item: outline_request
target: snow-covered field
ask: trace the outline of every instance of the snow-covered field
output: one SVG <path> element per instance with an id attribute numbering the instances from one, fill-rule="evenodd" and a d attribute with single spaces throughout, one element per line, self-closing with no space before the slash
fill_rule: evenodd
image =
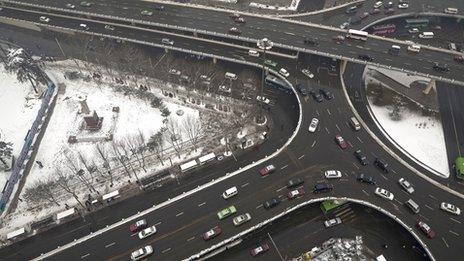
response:
<path id="1" fill-rule="evenodd" d="M 398 121 L 392 120 L 389 115 L 390 110 L 385 107 L 381 107 L 373 105 L 372 100 L 369 100 L 371 110 L 378 122 L 394 142 L 398 144 L 409 154 L 424 164 L 437 175 L 443 177 L 449 177 L 449 172 L 445 141 L 441 122 L 433 118 L 423 116 L 406 108 L 401 111 L 402 119 Z"/>
<path id="2" fill-rule="evenodd" d="M 13 155 L 18 155 L 23 145 L 24 138 L 32 124 L 32 122 L 36 115 L 41 103 L 37 96 L 32 89 L 29 83 L 21 83 L 17 81 L 15 74 L 10 74 L 5 72 L 3 65 L 0 65 L 0 110 L 1 114 L 0 127 L 0 140 L 13 143 Z M 0 170 L 0 188 L 3 188 L 6 181 L 8 180 L 10 173 L 2 172 Z"/>

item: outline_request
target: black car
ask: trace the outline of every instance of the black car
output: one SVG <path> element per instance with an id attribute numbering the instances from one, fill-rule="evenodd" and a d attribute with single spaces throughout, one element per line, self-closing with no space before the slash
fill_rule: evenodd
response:
<path id="1" fill-rule="evenodd" d="M 388 173 L 389 172 L 388 163 L 387 163 L 381 159 L 377 158 L 375 158 L 374 165 L 378 167 L 381 170 L 386 173 Z"/>
<path id="2" fill-rule="evenodd" d="M 303 184 L 304 182 L 304 180 L 300 178 L 296 178 L 289 180 L 287 183 L 287 188 L 292 188 L 297 187 Z"/>
<path id="3" fill-rule="evenodd" d="M 263 203 L 264 208 L 266 209 L 270 209 L 276 206 L 280 203 L 280 199 L 278 198 L 273 198 L 269 200 L 267 200 L 267 201 Z"/>
<path id="4" fill-rule="evenodd" d="M 322 102 L 323 101 L 323 97 L 321 96 L 319 92 L 316 92 L 311 90 L 309 93 L 310 93 L 314 100 L 318 102 Z"/>
<path id="5" fill-rule="evenodd" d="M 374 185 L 376 184 L 374 178 L 372 176 L 368 176 L 362 173 L 358 175 L 356 179 L 361 182 L 369 184 Z"/>
<path id="6" fill-rule="evenodd" d="M 304 40 L 304 44 L 311 45 L 311 46 L 315 46 L 319 45 L 319 43 L 317 39 L 315 38 L 305 38 Z"/>
<path id="7" fill-rule="evenodd" d="M 314 187 L 313 193 L 318 194 L 316 193 L 329 192 L 334 188 L 332 184 L 326 183 L 317 183 Z"/>
<path id="8" fill-rule="evenodd" d="M 300 83 L 301 84 L 298 84 L 296 85 L 297 89 L 303 96 L 307 96 L 308 94 L 308 90 L 304 85 Z"/>
<path id="9" fill-rule="evenodd" d="M 329 91 L 324 89 L 320 89 L 319 92 L 325 99 L 330 100 L 334 98 L 334 95 Z"/>
<path id="10" fill-rule="evenodd" d="M 367 54 L 362 54 L 358 55 L 358 58 L 365 61 L 373 61 L 374 59 L 374 58 Z"/>
<path id="11" fill-rule="evenodd" d="M 359 149 L 354 152 L 355 157 L 357 158 L 361 165 L 365 166 L 368 165 L 367 157 L 364 155 L 360 149 Z"/>
<path id="12" fill-rule="evenodd" d="M 449 71 L 449 67 L 448 69 L 447 65 L 442 65 L 436 62 L 434 63 L 433 64 L 433 69 L 436 71 L 444 72 Z"/>

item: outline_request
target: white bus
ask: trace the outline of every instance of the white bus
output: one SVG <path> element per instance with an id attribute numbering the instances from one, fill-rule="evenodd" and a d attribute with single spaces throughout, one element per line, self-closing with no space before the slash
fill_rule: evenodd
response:
<path id="1" fill-rule="evenodd" d="M 212 152 L 208 154 L 200 157 L 199 156 L 198 160 L 200 164 L 201 165 L 206 163 L 215 159 L 215 154 Z"/>
<path id="2" fill-rule="evenodd" d="M 346 36 L 349 38 L 361 40 L 365 41 L 367 40 L 368 32 L 358 30 L 350 29 L 349 28 L 348 33 Z"/>
<path id="3" fill-rule="evenodd" d="M 225 76 L 226 79 L 235 80 L 237 79 L 237 75 L 233 73 L 227 72 L 226 71 Z"/>
<path id="4" fill-rule="evenodd" d="M 445 9 L 444 12 L 448 14 L 456 14 L 458 13 L 458 9 L 456 8 L 449 7 Z"/>
<path id="5" fill-rule="evenodd" d="M 191 161 L 190 161 L 181 165 L 180 166 L 180 170 L 183 172 L 185 172 L 194 168 L 199 164 L 195 161 L 197 160 L 193 160 Z"/>
<path id="6" fill-rule="evenodd" d="M 434 38 L 434 33 L 432 32 L 424 32 L 420 34 L 419 33 L 419 38 L 427 39 L 431 39 Z"/>

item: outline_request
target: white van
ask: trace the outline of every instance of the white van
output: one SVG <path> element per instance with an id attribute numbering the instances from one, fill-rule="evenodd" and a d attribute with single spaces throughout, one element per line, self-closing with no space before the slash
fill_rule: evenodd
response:
<path id="1" fill-rule="evenodd" d="M 420 34 L 419 33 L 419 38 L 427 39 L 431 39 L 434 38 L 434 33 L 432 32 L 424 32 Z"/>
<path id="2" fill-rule="evenodd" d="M 375 3 L 374 6 L 375 9 L 380 8 L 383 4 L 383 2 L 381 1 L 379 1 Z"/>
<path id="3" fill-rule="evenodd" d="M 79 28 L 83 30 L 89 30 L 89 27 L 85 24 L 81 23 L 80 25 L 79 23 Z"/>
<path id="4" fill-rule="evenodd" d="M 350 120 L 350 124 L 351 126 L 355 131 L 359 131 L 361 128 L 361 126 L 359 122 L 355 117 L 351 117 Z"/>
<path id="5" fill-rule="evenodd" d="M 449 7 L 445 9 L 444 12 L 448 14 L 456 14 L 458 13 L 458 9 L 456 8 Z"/>
<path id="6" fill-rule="evenodd" d="M 393 55 L 398 55 L 401 49 L 402 48 L 398 45 L 392 45 L 390 49 L 389 48 L 389 53 Z"/>
<path id="7" fill-rule="evenodd" d="M 238 194 L 238 190 L 236 186 L 232 187 L 226 190 L 222 195 L 223 198 L 226 199 L 230 198 Z"/>
<path id="8" fill-rule="evenodd" d="M 457 48 L 455 43 L 450 42 L 449 45 L 449 49 L 453 51 L 457 51 Z"/>
<path id="9" fill-rule="evenodd" d="M 259 52 L 255 50 L 249 50 L 248 53 L 248 55 L 255 57 L 259 57 Z"/>
<path id="10" fill-rule="evenodd" d="M 225 78 L 228 79 L 233 80 L 237 80 L 237 75 L 233 73 L 227 72 L 225 74 Z"/>
<path id="11" fill-rule="evenodd" d="M 405 205 L 411 209 L 411 211 L 412 211 L 417 214 L 418 212 L 419 214 L 420 209 L 419 205 L 411 199 L 409 199 L 409 200 L 405 202 Z"/>
<path id="12" fill-rule="evenodd" d="M 418 45 L 412 44 L 414 45 L 409 45 L 407 49 L 408 51 L 416 53 L 420 52 L 420 46 Z"/>
<path id="13" fill-rule="evenodd" d="M 173 45 L 174 43 L 174 41 L 167 38 L 162 38 L 162 43 L 164 44 Z"/>

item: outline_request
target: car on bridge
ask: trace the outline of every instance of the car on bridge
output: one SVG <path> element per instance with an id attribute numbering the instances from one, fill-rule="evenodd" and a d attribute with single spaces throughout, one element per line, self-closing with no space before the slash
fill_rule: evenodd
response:
<path id="1" fill-rule="evenodd" d="M 254 248 L 250 251 L 250 253 L 253 257 L 257 256 L 266 252 L 270 249 L 269 245 L 265 242 L 263 243 L 262 243 L 258 246 Z"/>
<path id="2" fill-rule="evenodd" d="M 257 96 L 256 99 L 257 101 L 262 102 L 266 104 L 269 104 L 270 102 L 271 101 L 267 98 L 263 96 Z"/>
<path id="3" fill-rule="evenodd" d="M 68 8 L 71 9 L 75 9 L 75 5 L 69 3 L 65 5 L 67 9 Z"/>
<path id="4" fill-rule="evenodd" d="M 271 164 L 272 165 L 269 165 L 259 170 L 259 172 L 261 176 L 265 176 L 270 174 L 274 172 L 276 170 L 275 166 Z"/>
<path id="5" fill-rule="evenodd" d="M 115 29 L 115 27 L 110 25 L 106 25 L 103 27 L 107 30 L 114 31 Z"/>
<path id="6" fill-rule="evenodd" d="M 306 69 L 302 69 L 301 72 L 306 76 L 311 79 L 314 78 L 314 74 L 313 73 L 312 74 L 310 70 Z"/>
<path id="7" fill-rule="evenodd" d="M 455 215 L 460 215 L 461 213 L 461 209 L 450 203 L 442 202 L 440 205 L 440 209 L 442 209 L 442 210 Z"/>
<path id="8" fill-rule="evenodd" d="M 275 197 L 273 198 L 272 198 L 264 202 L 263 205 L 265 209 L 270 209 L 278 205 L 281 201 L 279 198 Z"/>
<path id="9" fill-rule="evenodd" d="M 164 5 L 155 5 L 153 8 L 158 11 L 164 11 L 165 8 Z"/>
<path id="10" fill-rule="evenodd" d="M 84 1 L 82 2 L 80 2 L 80 6 L 85 7 L 91 7 L 92 3 Z"/>
<path id="11" fill-rule="evenodd" d="M 333 40 L 338 44 L 342 43 L 345 39 L 345 36 L 341 35 L 336 35 L 338 36 L 335 36 L 331 39 Z"/>
<path id="12" fill-rule="evenodd" d="M 264 64 L 274 67 L 277 67 L 278 64 L 275 62 L 271 60 L 267 59 L 265 61 L 264 59 Z"/>
<path id="13" fill-rule="evenodd" d="M 301 95 L 306 96 L 308 95 L 308 90 L 304 84 L 300 83 L 296 85 L 297 90 L 299 91 Z"/>
<path id="14" fill-rule="evenodd" d="M 141 13 L 141 15 L 146 16 L 152 16 L 153 14 L 153 12 L 148 10 L 142 10 Z"/>
<path id="15" fill-rule="evenodd" d="M 304 183 L 304 180 L 301 178 L 294 178 L 290 180 L 287 183 L 287 188 L 292 188 L 300 186 Z"/>
<path id="16" fill-rule="evenodd" d="M 432 68 L 436 71 L 442 72 L 446 72 L 450 70 L 446 64 L 441 64 L 437 62 L 434 62 Z"/>
<path id="17" fill-rule="evenodd" d="M 312 90 L 310 90 L 309 93 L 313 98 L 315 101 L 319 102 L 319 103 L 323 101 L 323 98 L 321 94 L 320 96 L 320 93 L 316 91 Z"/>
<path id="18" fill-rule="evenodd" d="M 245 19 L 242 17 L 238 17 L 234 19 L 234 22 L 239 23 L 246 23 Z"/>
<path id="19" fill-rule="evenodd" d="M 299 188 L 288 192 L 287 196 L 289 200 L 290 200 L 303 196 L 305 193 L 305 191 L 303 187 L 301 187 Z"/>
<path id="20" fill-rule="evenodd" d="M 50 22 L 50 18 L 49 18 L 45 16 L 40 16 L 39 19 L 39 21 L 46 23 L 49 23 Z"/>
<path id="21" fill-rule="evenodd" d="M 318 183 L 314 186 L 313 193 L 317 194 L 320 193 L 325 192 L 329 192 L 333 190 L 334 188 L 335 187 L 331 184 L 323 182 L 324 183 Z"/>
<path id="22" fill-rule="evenodd" d="M 343 150 L 348 148 L 348 144 L 347 143 L 343 138 L 341 135 L 337 134 L 334 139 L 337 144 L 338 144 L 341 149 L 343 149 Z"/>
<path id="23" fill-rule="evenodd" d="M 131 253 L 131 260 L 135 261 L 140 260 L 145 258 L 153 253 L 153 248 L 149 245 L 147 245 Z"/>
<path id="24" fill-rule="evenodd" d="M 279 74 L 280 74 L 286 78 L 289 77 L 290 74 L 286 69 L 282 68 L 279 70 Z"/>
<path id="25" fill-rule="evenodd" d="M 342 175 L 341 171 L 337 170 L 328 170 L 324 172 L 324 174 L 325 178 L 330 179 L 338 179 L 342 177 Z"/>
<path id="26" fill-rule="evenodd" d="M 247 213 L 234 217 L 233 222 L 234 226 L 239 226 L 251 220 L 251 215 L 248 213 Z"/>
<path id="27" fill-rule="evenodd" d="M 151 226 L 151 227 L 146 228 L 138 233 L 138 235 L 139 239 L 143 239 L 148 237 L 156 233 L 157 231 L 156 227 L 155 226 Z"/>
<path id="28" fill-rule="evenodd" d="M 410 194 L 412 194 L 414 192 L 414 188 L 413 188 L 412 184 L 403 178 L 400 178 L 398 181 L 401 186 L 404 190 Z"/>
<path id="29" fill-rule="evenodd" d="M 370 12 L 365 12 L 361 14 L 360 13 L 359 18 L 362 20 L 368 18 L 370 14 L 368 13 Z"/>
<path id="30" fill-rule="evenodd" d="M 330 100 L 334 98 L 334 95 L 329 91 L 325 89 L 319 89 L 319 93 L 327 100 Z"/>
<path id="31" fill-rule="evenodd" d="M 363 173 L 361 173 L 355 178 L 359 181 L 367 184 L 373 185 L 377 184 L 376 183 L 374 179 L 372 176 L 369 176 Z"/>
<path id="32" fill-rule="evenodd" d="M 367 54 L 360 54 L 359 53 L 358 58 L 365 61 L 373 61 L 374 59 L 373 57 Z"/>
<path id="33" fill-rule="evenodd" d="M 147 227 L 147 221 L 144 219 L 140 219 L 142 220 L 139 220 L 129 226 L 130 232 L 134 233 L 139 231 Z"/>
<path id="34" fill-rule="evenodd" d="M 435 232 L 429 225 L 422 221 L 418 220 L 416 223 L 416 226 L 429 238 L 434 238 L 436 234 Z"/>
<path id="35" fill-rule="evenodd" d="M 393 200 L 394 198 L 394 197 L 393 193 L 390 192 L 385 189 L 378 187 L 375 190 L 375 194 L 385 199 L 389 200 Z"/>
<path id="36" fill-rule="evenodd" d="M 396 11 L 392 8 L 388 8 L 390 9 L 386 9 L 384 12 L 385 15 L 392 14 Z"/>
<path id="37" fill-rule="evenodd" d="M 359 149 L 354 152 L 354 156 L 356 157 L 362 166 L 364 166 L 368 165 L 368 161 L 366 156 L 365 155 L 361 150 L 362 149 Z"/>
<path id="38" fill-rule="evenodd" d="M 235 19 L 240 17 L 242 16 L 238 13 L 233 13 L 228 16 L 232 19 Z"/>
<path id="39" fill-rule="evenodd" d="M 326 228 L 328 228 L 334 226 L 335 226 L 342 223 L 342 220 L 338 217 L 328 220 L 324 221 L 324 224 Z"/>
<path id="40" fill-rule="evenodd" d="M 230 216 L 237 212 L 236 207 L 233 205 L 232 205 L 228 207 L 224 209 L 223 209 L 217 213 L 219 220 L 221 220 Z"/>
<path id="41" fill-rule="evenodd" d="M 375 158 L 374 163 L 374 165 L 384 172 L 387 173 L 389 172 L 389 167 L 388 163 L 387 163 L 383 160 L 379 158 Z"/>
<path id="42" fill-rule="evenodd" d="M 204 241 L 207 241 L 220 235 L 222 232 L 221 228 L 218 226 L 216 226 L 212 228 L 204 233 L 203 234 L 202 236 Z"/>
<path id="43" fill-rule="evenodd" d="M 307 37 L 304 40 L 304 44 L 312 46 L 316 46 L 319 45 L 319 42 L 317 38 Z"/>
<path id="44" fill-rule="evenodd" d="M 371 15 L 379 14 L 381 11 L 381 10 L 377 8 L 375 8 L 373 9 L 369 12 Z"/>
<path id="45" fill-rule="evenodd" d="M 401 3 L 399 4 L 398 5 L 398 9 L 405 9 L 409 8 L 409 7 L 408 3 Z"/>
<path id="46" fill-rule="evenodd" d="M 228 33 L 231 34 L 236 35 L 240 35 L 241 33 L 241 32 L 237 27 L 233 27 L 229 29 Z"/>
<path id="47" fill-rule="evenodd" d="M 455 61 L 460 63 L 464 62 L 464 55 L 455 55 L 454 58 Z"/>
<path id="48" fill-rule="evenodd" d="M 311 121 L 310 125 L 309 126 L 308 131 L 314 133 L 316 130 L 318 126 L 319 120 L 317 118 L 313 118 Z"/>

